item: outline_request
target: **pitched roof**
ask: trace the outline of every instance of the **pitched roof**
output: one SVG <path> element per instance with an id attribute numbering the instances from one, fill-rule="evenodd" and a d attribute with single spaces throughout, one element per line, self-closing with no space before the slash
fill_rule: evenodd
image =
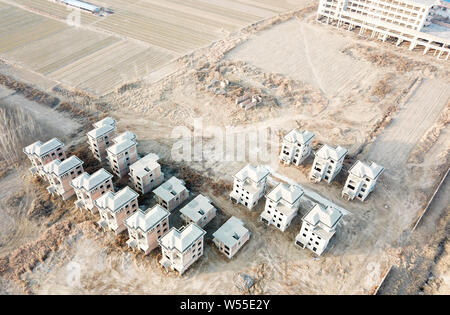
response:
<path id="1" fill-rule="evenodd" d="M 182 253 L 201 237 L 207 233 L 195 224 L 193 222 L 183 229 L 179 230 L 173 228 L 159 240 L 160 245 L 170 250 L 174 248 L 178 250 L 178 251 Z"/>
<path id="2" fill-rule="evenodd" d="M 65 160 L 61 162 L 61 161 L 57 159 L 45 165 L 44 166 L 44 171 L 48 174 L 53 174 L 57 176 L 60 176 L 69 171 L 83 164 L 84 162 L 80 160 L 77 156 L 72 155 L 72 156 Z"/>
<path id="3" fill-rule="evenodd" d="M 127 186 L 115 193 L 109 191 L 102 196 L 98 198 L 95 202 L 98 207 L 104 209 L 108 209 L 114 212 L 122 208 L 125 204 L 138 197 L 138 194 L 129 187 Z"/>
<path id="4" fill-rule="evenodd" d="M 184 207 L 180 210 L 180 212 L 195 222 L 196 222 L 202 218 L 204 214 L 208 213 L 210 210 L 214 208 L 214 207 L 211 203 L 210 199 L 200 194 L 196 198 L 191 201 Z"/>
<path id="5" fill-rule="evenodd" d="M 306 130 L 299 131 L 298 129 L 293 129 L 288 133 L 284 136 L 284 140 L 285 140 L 292 143 L 298 143 L 305 144 L 307 143 L 313 139 L 315 135 L 311 132 Z"/>
<path id="6" fill-rule="evenodd" d="M 263 166 L 259 166 L 255 167 L 253 166 L 254 165 L 248 164 L 235 175 L 235 178 L 240 179 L 238 180 L 244 181 L 248 178 L 255 182 L 259 182 L 268 176 L 271 173 Z"/>
<path id="7" fill-rule="evenodd" d="M 239 240 L 243 236 L 250 231 L 244 226 L 244 222 L 238 218 L 233 216 L 222 225 L 217 231 L 213 233 L 213 237 L 224 243 L 224 244 L 230 248 L 234 246 Z"/>
<path id="8" fill-rule="evenodd" d="M 159 205 L 155 205 L 151 210 L 145 211 L 140 210 L 131 215 L 130 217 L 125 220 L 125 225 L 130 228 L 135 229 L 139 229 L 145 232 L 149 231 L 151 229 L 159 223 L 170 215 L 170 213 Z"/>
<path id="9" fill-rule="evenodd" d="M 364 163 L 358 160 L 354 165 L 350 168 L 349 173 L 360 178 L 363 178 L 367 176 L 367 177 L 371 179 L 375 179 L 383 172 L 384 168 L 374 162 L 369 162 L 369 164 Z"/>
<path id="10" fill-rule="evenodd" d="M 323 159 L 327 160 L 330 159 L 339 160 L 344 156 L 347 154 L 348 150 L 344 147 L 338 146 L 334 148 L 326 144 L 325 144 L 316 152 L 316 156 L 318 156 Z"/>
<path id="11" fill-rule="evenodd" d="M 153 193 L 162 199 L 167 202 L 171 200 L 177 195 L 181 192 L 186 189 L 184 181 L 181 180 L 173 176 L 154 190 L 153 189 Z"/>
<path id="12" fill-rule="evenodd" d="M 111 153 L 112 154 L 116 155 L 137 144 L 135 139 L 137 139 L 135 134 L 129 131 L 127 131 L 112 139 L 115 144 L 107 148 L 107 151 Z"/>
<path id="13" fill-rule="evenodd" d="M 44 143 L 43 144 L 40 140 L 24 148 L 24 152 L 27 154 L 31 154 L 36 155 L 39 157 L 43 156 L 49 152 L 54 150 L 61 146 L 65 146 L 64 145 L 60 140 L 56 138 L 52 138 L 52 139 Z"/>
<path id="14" fill-rule="evenodd" d="M 150 153 L 145 156 L 134 163 L 130 166 L 130 170 L 137 176 L 141 177 L 148 173 L 149 172 L 154 170 L 159 167 L 160 167 L 160 165 L 157 161 L 159 160 L 159 156 L 155 154 L 151 153 Z"/>
<path id="15" fill-rule="evenodd" d="M 96 139 L 110 132 L 115 129 L 115 126 L 109 125 L 104 125 L 90 131 L 87 133 L 88 137 L 95 139 Z"/>
<path id="16" fill-rule="evenodd" d="M 99 128 L 103 126 L 107 126 L 107 125 L 115 127 L 116 125 L 116 120 L 110 117 L 107 117 L 93 124 L 94 128 Z"/>
<path id="17" fill-rule="evenodd" d="M 338 210 L 330 206 L 325 208 L 318 204 L 314 204 L 316 205 L 303 217 L 303 220 L 313 225 L 317 225 L 319 222 L 325 225 L 330 228 L 331 228 L 339 221 L 343 214 Z"/>
<path id="18" fill-rule="evenodd" d="M 94 188 L 107 180 L 112 178 L 113 176 L 108 172 L 104 169 L 102 168 L 95 172 L 91 175 L 86 172 L 85 172 L 71 181 L 71 185 L 75 188 L 80 189 L 78 188 L 83 188 L 88 191 L 92 190 Z"/>
<path id="19" fill-rule="evenodd" d="M 286 201 L 290 204 L 292 204 L 298 200 L 304 193 L 301 187 L 297 185 L 290 185 L 283 183 L 279 183 L 266 197 L 276 202 L 280 201 L 280 199 L 282 199 Z"/>

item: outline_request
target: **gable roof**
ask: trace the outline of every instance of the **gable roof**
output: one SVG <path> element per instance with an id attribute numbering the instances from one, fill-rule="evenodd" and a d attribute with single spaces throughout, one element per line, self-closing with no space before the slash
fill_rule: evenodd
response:
<path id="1" fill-rule="evenodd" d="M 288 133 L 284 136 L 284 140 L 285 140 L 292 143 L 298 143 L 305 144 L 309 142 L 315 137 L 314 133 L 311 132 L 306 130 L 299 131 L 298 129 L 293 129 Z"/>
<path id="2" fill-rule="evenodd" d="M 211 200 L 203 195 L 200 194 L 194 199 L 181 209 L 180 212 L 186 216 L 193 221 L 196 222 L 202 218 L 204 214 L 208 213 L 211 209 L 214 209 L 214 207 L 211 203 Z M 203 213 L 202 215 L 200 212 L 201 210 Z"/>
<path id="3" fill-rule="evenodd" d="M 235 175 L 235 178 L 240 179 L 238 180 L 244 181 L 248 178 L 255 182 L 259 182 L 267 177 L 270 173 L 264 166 L 258 166 L 256 167 L 250 164 L 248 164 Z"/>
<path id="4" fill-rule="evenodd" d="M 326 160 L 331 159 L 336 160 L 340 160 L 341 158 L 347 154 L 348 150 L 344 147 L 338 146 L 334 148 L 326 144 L 325 144 L 316 152 L 316 156 Z"/>
<path id="5" fill-rule="evenodd" d="M 357 177 L 362 178 L 366 177 L 366 176 L 371 179 L 375 179 L 383 172 L 384 168 L 374 162 L 369 162 L 369 164 L 364 163 L 358 160 L 354 165 L 350 168 L 349 173 Z"/>
<path id="6" fill-rule="evenodd" d="M 108 209 L 115 212 L 124 206 L 125 204 L 138 197 L 138 193 L 137 193 L 129 187 L 127 186 L 115 193 L 113 193 L 110 191 L 106 192 L 103 196 L 99 197 L 95 202 L 98 207 L 102 209 Z"/>
<path id="7" fill-rule="evenodd" d="M 80 160 L 77 156 L 73 155 L 72 156 L 65 160 L 61 162 L 61 161 L 57 159 L 45 165 L 44 166 L 44 172 L 48 174 L 53 174 L 56 176 L 60 176 L 69 171 L 83 164 L 84 162 Z"/>
<path id="8" fill-rule="evenodd" d="M 102 168 L 95 172 L 91 175 L 86 172 L 82 173 L 82 174 L 71 181 L 71 186 L 77 189 L 83 188 L 87 191 L 94 189 L 94 188 L 107 180 L 111 179 L 113 176 L 108 172 L 106 170 Z"/>
<path id="9" fill-rule="evenodd" d="M 162 199 L 167 202 L 173 199 L 173 198 L 184 190 L 187 190 L 183 181 L 173 176 L 170 179 L 165 182 L 155 189 L 153 191 L 154 194 Z"/>
<path id="10" fill-rule="evenodd" d="M 227 247 L 231 248 L 237 243 L 242 236 L 250 231 L 244 226 L 244 222 L 240 219 L 233 216 L 225 222 L 217 231 L 213 233 L 213 237 L 224 243 Z"/>
<path id="11" fill-rule="evenodd" d="M 25 147 L 23 151 L 27 154 L 37 155 L 35 156 L 41 157 L 50 152 L 56 149 L 61 146 L 65 146 L 64 145 L 60 140 L 56 138 L 53 138 L 43 144 L 41 141 L 38 141 L 26 147 Z"/>
<path id="12" fill-rule="evenodd" d="M 148 172 L 156 169 L 161 166 L 160 165 L 157 161 L 159 160 L 159 156 L 155 154 L 151 153 L 148 154 L 131 165 L 130 166 L 130 171 L 131 171 L 137 176 L 141 177 L 148 173 Z"/>
<path id="13" fill-rule="evenodd" d="M 282 199 L 291 204 L 295 203 L 304 193 L 302 188 L 300 186 L 296 185 L 291 185 L 284 183 L 279 183 L 266 197 L 276 202 L 280 201 Z"/>
<path id="14" fill-rule="evenodd" d="M 120 154 L 120 153 L 137 144 L 136 141 L 137 138 L 135 134 L 129 131 L 126 131 L 114 138 L 113 141 L 115 144 L 107 148 L 107 151 L 115 155 Z"/>
<path id="15" fill-rule="evenodd" d="M 131 215 L 130 217 L 125 220 L 125 225 L 130 228 L 135 229 L 139 229 L 145 232 L 149 231 L 151 229 L 155 226 L 160 222 L 169 216 L 171 214 L 167 210 L 156 204 L 151 210 L 145 211 L 140 210 Z"/>
<path id="16" fill-rule="evenodd" d="M 206 232 L 195 224 L 191 223 L 186 227 L 179 230 L 173 227 L 172 229 L 159 240 L 160 245 L 170 250 L 175 249 L 182 253 L 187 249 L 195 242 L 206 234 Z"/>
<path id="17" fill-rule="evenodd" d="M 314 204 L 316 205 L 303 217 L 303 220 L 309 223 L 314 226 L 320 223 L 325 225 L 330 228 L 334 227 L 341 218 L 343 214 L 338 210 L 330 206 L 325 208 L 318 204 Z"/>
<path id="18" fill-rule="evenodd" d="M 111 117 L 107 117 L 93 124 L 94 128 L 99 128 L 103 126 L 107 126 L 107 125 L 115 127 L 116 125 L 116 120 Z"/>

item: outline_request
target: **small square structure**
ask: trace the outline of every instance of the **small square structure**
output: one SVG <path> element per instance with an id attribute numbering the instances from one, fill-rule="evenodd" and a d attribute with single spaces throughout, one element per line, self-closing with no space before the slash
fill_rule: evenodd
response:
<path id="1" fill-rule="evenodd" d="M 164 177 L 164 173 L 161 172 L 161 167 L 159 163 L 158 164 L 159 157 L 155 154 L 150 153 L 136 162 L 131 165 L 130 168 L 129 179 L 135 189 L 142 194 L 146 194 L 156 187 L 160 185 L 163 181 Z"/>
<path id="2" fill-rule="evenodd" d="M 83 162 L 79 158 L 75 156 L 71 156 L 63 161 L 57 159 L 45 165 L 44 166 L 44 171 L 50 184 L 50 186 L 46 188 L 51 195 L 56 194 L 61 196 L 63 200 L 67 200 L 75 194 L 74 188 L 70 184 L 72 180 L 79 176 L 84 172 L 83 167 Z"/>
<path id="3" fill-rule="evenodd" d="M 342 169 L 343 162 L 348 150 L 340 146 L 334 148 L 326 144 L 324 144 L 315 154 L 315 158 L 313 164 L 309 177 L 311 181 L 315 182 L 319 182 L 322 180 L 326 180 L 329 184 Z"/>
<path id="4" fill-rule="evenodd" d="M 115 193 L 109 191 L 95 201 L 95 203 L 99 211 L 100 219 L 97 223 L 101 228 L 105 230 L 108 228 L 118 234 L 127 229 L 123 221 L 138 210 L 138 194 L 127 186 Z"/>
<path id="5" fill-rule="evenodd" d="M 280 155 L 280 159 L 284 164 L 288 165 L 293 164 L 298 166 L 310 155 L 312 148 L 312 142 L 315 136 L 313 133 L 305 130 L 301 131 L 294 129 L 284 136 L 281 150 Z"/>
<path id="6" fill-rule="evenodd" d="M 216 215 L 216 208 L 212 204 L 210 199 L 200 194 L 180 210 L 181 218 L 188 224 L 192 222 L 196 224 L 202 228 L 212 220 Z"/>
<path id="7" fill-rule="evenodd" d="M 116 120 L 110 117 L 107 117 L 93 124 L 94 128 L 96 128 L 87 133 L 88 141 L 91 151 L 94 157 L 101 162 L 107 158 L 107 153 L 106 149 L 112 144 L 112 139 L 116 138 Z"/>
<path id="8" fill-rule="evenodd" d="M 195 224 L 192 223 L 187 226 L 180 229 L 173 228 L 159 240 L 162 252 L 162 258 L 160 261 L 161 265 L 167 269 L 176 270 L 181 274 L 182 274 L 196 261 L 203 255 L 204 239 L 206 232 Z"/>
<path id="9" fill-rule="evenodd" d="M 230 260 L 239 250 L 249 239 L 251 234 L 249 230 L 244 226 L 244 222 L 240 219 L 233 216 L 222 225 L 213 235 L 214 238 L 213 241 L 220 251 L 226 255 Z"/>
<path id="10" fill-rule="evenodd" d="M 126 131 L 113 139 L 114 144 L 106 149 L 107 150 L 108 160 L 110 166 L 114 174 L 120 178 L 124 176 L 129 173 L 129 169 L 130 165 L 136 162 L 138 158 L 137 151 L 137 147 L 136 136 L 133 132 Z"/>
<path id="11" fill-rule="evenodd" d="M 302 226 L 300 232 L 296 237 L 296 244 L 301 247 L 310 249 L 315 253 L 320 256 L 326 248 L 330 240 L 336 232 L 336 228 L 342 217 L 342 213 L 338 210 L 330 206 L 325 208 L 318 204 L 317 204 L 302 218 Z"/>
<path id="12" fill-rule="evenodd" d="M 164 208 L 171 212 L 187 199 L 189 195 L 189 192 L 185 186 L 185 182 L 173 176 L 153 191 L 158 203 Z"/>
<path id="13" fill-rule="evenodd" d="M 125 225 L 127 228 L 130 239 L 127 241 L 127 245 L 134 250 L 140 250 L 147 254 L 151 252 L 154 248 L 158 247 L 158 240 L 168 232 L 169 228 L 169 217 L 170 213 L 159 205 L 155 205 L 153 208 L 146 211 L 140 209 L 125 220 Z"/>
<path id="14" fill-rule="evenodd" d="M 266 196 L 266 201 L 265 210 L 260 214 L 261 221 L 269 225 L 272 225 L 284 232 L 291 223 L 293 219 L 297 214 L 300 206 L 300 200 L 304 193 L 301 187 L 297 185 L 289 185 L 284 183 L 280 183 L 268 194 Z"/>
<path id="15" fill-rule="evenodd" d="M 372 190 L 373 190 L 378 179 L 384 169 L 383 167 L 373 162 L 366 164 L 358 160 L 349 170 L 349 175 L 347 179 L 342 192 L 342 196 L 352 201 L 355 197 L 360 200 L 364 201 Z"/>
<path id="16" fill-rule="evenodd" d="M 58 160 L 63 161 L 66 159 L 65 148 L 64 144 L 57 138 L 53 138 L 45 143 L 38 141 L 24 148 L 23 151 L 27 156 L 31 162 L 32 167 L 29 169 L 33 176 L 38 175 L 46 179 L 46 174 L 43 169 L 43 166 L 57 159 Z"/>
<path id="17" fill-rule="evenodd" d="M 70 185 L 74 188 L 75 193 L 77 196 L 77 200 L 74 204 L 81 210 L 85 209 L 89 211 L 93 214 L 97 212 L 98 210 L 95 204 L 96 200 L 107 192 L 114 192 L 114 185 L 112 179 L 112 175 L 104 169 L 102 168 L 91 175 L 86 172 L 83 173 L 71 181 Z"/>
<path id="18" fill-rule="evenodd" d="M 265 192 L 267 178 L 270 173 L 265 167 L 261 166 L 255 167 L 249 164 L 242 169 L 234 176 L 234 181 L 233 190 L 230 194 L 230 199 L 237 203 L 244 204 L 250 211 L 258 203 L 259 199 L 263 197 Z"/>

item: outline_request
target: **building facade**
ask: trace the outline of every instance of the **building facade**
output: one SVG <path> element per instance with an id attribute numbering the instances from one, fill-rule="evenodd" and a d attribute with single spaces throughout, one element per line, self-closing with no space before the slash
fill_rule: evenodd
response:
<path id="1" fill-rule="evenodd" d="M 212 220 L 216 215 L 217 210 L 212 204 L 210 199 L 200 194 L 194 199 L 181 209 L 180 208 L 181 218 L 188 224 L 192 222 L 202 228 Z"/>
<path id="2" fill-rule="evenodd" d="M 65 146 L 58 138 L 54 138 L 44 143 L 38 141 L 24 148 L 23 151 L 27 156 L 31 162 L 32 166 L 29 171 L 34 175 L 38 175 L 46 179 L 46 174 L 43 168 L 45 165 L 57 159 L 58 160 L 63 161 L 66 159 Z"/>
<path id="3" fill-rule="evenodd" d="M 233 216 L 222 225 L 217 231 L 213 233 L 213 241 L 219 250 L 221 252 L 230 259 L 236 254 L 249 239 L 251 234 L 249 230 L 244 226 L 244 222 L 240 219 Z"/>
<path id="4" fill-rule="evenodd" d="M 258 202 L 264 195 L 266 186 L 266 180 L 270 173 L 265 167 L 261 166 L 256 167 L 249 164 L 242 169 L 234 176 L 234 181 L 233 190 L 230 194 L 230 199 L 235 202 L 242 204 L 251 210 Z"/>
<path id="5" fill-rule="evenodd" d="M 168 232 L 169 228 L 169 217 L 170 213 L 159 205 L 157 205 L 150 209 L 144 211 L 140 209 L 125 220 L 125 225 L 128 229 L 129 239 L 126 244 L 132 249 L 143 251 L 146 255 L 158 246 L 158 240 Z"/>
<path id="6" fill-rule="evenodd" d="M 296 244 L 303 248 L 308 248 L 319 256 L 324 252 L 327 247 L 329 242 L 336 232 L 336 228 L 342 217 L 342 213 L 338 210 L 329 206 L 326 209 L 317 203 L 302 219 L 302 226 L 300 232 L 296 237 Z"/>
<path id="7" fill-rule="evenodd" d="M 108 229 L 114 231 L 117 235 L 126 230 L 125 221 L 129 216 L 137 212 L 139 208 L 138 205 L 138 194 L 127 186 L 116 193 L 109 191 L 107 192 L 96 200 L 95 203 L 100 215 L 100 220 L 96 223 L 104 230 Z"/>
<path id="8" fill-rule="evenodd" d="M 70 184 L 72 180 L 79 176 L 84 172 L 83 167 L 83 162 L 79 158 L 75 156 L 71 156 L 62 162 L 57 159 L 45 165 L 44 166 L 44 171 L 50 184 L 50 186 L 46 188 L 51 195 L 56 194 L 62 197 L 63 200 L 67 200 L 75 194 L 74 188 Z"/>
<path id="9" fill-rule="evenodd" d="M 167 269 L 176 270 L 181 274 L 182 274 L 195 262 L 203 255 L 204 239 L 205 231 L 193 223 L 192 223 L 187 226 L 180 229 L 173 228 L 159 240 L 162 252 L 162 258 L 160 261 L 161 265 Z"/>
<path id="10" fill-rule="evenodd" d="M 159 163 L 158 164 L 159 157 L 155 154 L 150 153 L 136 162 L 130 166 L 129 180 L 135 189 L 142 194 L 145 194 L 151 191 L 162 183 L 164 179 L 164 173 L 161 172 L 161 167 Z"/>
<path id="11" fill-rule="evenodd" d="M 107 154 L 108 162 L 113 172 L 117 177 L 121 178 L 129 173 L 129 169 L 130 165 L 134 163 L 138 160 L 136 136 L 133 132 L 126 131 L 113 139 L 114 144 L 107 148 Z"/>
<path id="12" fill-rule="evenodd" d="M 268 194 L 266 196 L 266 201 L 265 210 L 260 214 L 261 221 L 269 225 L 273 225 L 283 232 L 287 229 L 298 212 L 300 205 L 301 198 L 305 192 L 297 185 L 289 185 L 284 183 L 280 183 Z"/>
<path id="13" fill-rule="evenodd" d="M 112 144 L 112 139 L 116 138 L 116 120 L 110 117 L 107 117 L 93 124 L 94 129 L 87 133 L 89 147 L 94 157 L 101 162 L 107 158 L 107 153 L 106 149 Z"/>
<path id="14" fill-rule="evenodd" d="M 325 144 L 315 153 L 315 157 L 311 171 L 309 177 L 311 181 L 315 182 L 319 182 L 322 180 L 326 180 L 329 184 L 342 169 L 343 162 L 348 150 L 340 146 L 334 148 Z"/>
<path id="15" fill-rule="evenodd" d="M 300 132 L 298 129 L 294 129 L 287 134 L 283 138 L 282 146 L 280 154 L 280 159 L 284 164 L 288 165 L 293 164 L 298 166 L 310 155 L 312 148 L 312 142 L 315 136 L 313 133 L 305 130 Z"/>
<path id="16" fill-rule="evenodd" d="M 164 208 L 171 212 L 187 199 L 189 196 L 189 192 L 185 186 L 185 182 L 175 177 L 171 177 L 171 178 L 156 188 L 153 192 L 158 203 Z"/>
<path id="17" fill-rule="evenodd" d="M 96 200 L 107 192 L 114 192 L 114 185 L 112 179 L 113 176 L 103 168 L 90 175 L 86 171 L 74 179 L 72 180 L 70 184 L 73 188 L 77 197 L 75 204 L 80 210 L 84 209 L 89 211 L 93 214 L 97 212 L 98 210 L 95 204 Z"/>
<path id="18" fill-rule="evenodd" d="M 369 194 L 373 190 L 378 179 L 384 169 L 379 165 L 373 162 L 366 164 L 360 161 L 358 161 L 350 168 L 348 177 L 345 184 L 341 195 L 349 200 L 353 200 L 355 197 L 363 202 Z"/>

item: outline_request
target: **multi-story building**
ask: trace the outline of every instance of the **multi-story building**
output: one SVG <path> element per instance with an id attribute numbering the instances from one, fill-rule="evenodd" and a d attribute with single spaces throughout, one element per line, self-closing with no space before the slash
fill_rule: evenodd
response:
<path id="1" fill-rule="evenodd" d="M 54 138 L 44 143 L 38 141 L 24 148 L 23 151 L 27 156 L 31 162 L 32 166 L 30 169 L 31 175 L 38 175 L 42 177 L 46 178 L 46 175 L 43 169 L 43 166 L 57 159 L 63 161 L 66 159 L 65 148 L 63 143 L 57 138 Z"/>
<path id="2" fill-rule="evenodd" d="M 336 228 L 342 217 L 342 213 L 338 210 L 330 206 L 325 208 L 318 204 L 317 204 L 302 218 L 302 226 L 300 232 L 296 237 L 296 244 L 301 247 L 310 249 L 315 253 L 320 256 L 326 248 L 330 240 L 336 232 Z"/>
<path id="3" fill-rule="evenodd" d="M 366 164 L 358 160 L 349 170 L 349 175 L 344 186 L 342 193 L 342 197 L 345 197 L 349 200 L 353 200 L 355 197 L 360 200 L 364 201 L 372 190 L 373 190 L 377 181 L 379 177 L 383 171 L 383 167 L 373 162 Z"/>
<path id="4" fill-rule="evenodd" d="M 116 120 L 110 117 L 107 117 L 93 124 L 94 129 L 87 133 L 88 139 L 88 143 L 93 154 L 95 158 L 101 162 L 107 158 L 107 153 L 106 149 L 112 144 L 112 139 L 116 138 Z"/>
<path id="5" fill-rule="evenodd" d="M 196 224 L 202 228 L 212 220 L 216 215 L 216 208 L 212 204 L 210 199 L 200 194 L 180 210 L 181 218 L 188 224 L 192 222 Z"/>
<path id="6" fill-rule="evenodd" d="M 326 144 L 324 144 L 315 154 L 315 158 L 313 164 L 309 177 L 311 181 L 316 182 L 320 182 L 322 179 L 330 183 L 341 170 L 342 168 L 343 162 L 348 150 L 340 146 L 333 148 Z"/>
<path id="7" fill-rule="evenodd" d="M 390 38 L 396 40 L 397 46 L 404 42 L 410 43 L 408 48 L 411 50 L 418 46 L 424 47 L 424 55 L 431 49 L 435 51 L 435 55 L 439 58 L 444 56 L 448 60 L 450 53 L 450 37 L 449 33 L 450 25 L 439 23 L 442 12 L 448 11 L 448 5 L 445 1 L 433 0 L 320 0 L 317 15 L 318 20 L 331 24 L 334 24 L 339 27 L 344 26 L 350 30 L 359 27 L 361 36 L 368 31 L 373 39 L 376 37 L 384 41 Z"/>
<path id="8" fill-rule="evenodd" d="M 50 184 L 50 186 L 46 188 L 50 194 L 56 194 L 61 196 L 63 200 L 67 200 L 75 194 L 74 188 L 70 184 L 72 180 L 79 176 L 84 172 L 83 167 L 83 162 L 79 158 L 75 156 L 71 156 L 63 161 L 57 159 L 45 165 L 44 166 L 44 171 Z"/>
<path id="9" fill-rule="evenodd" d="M 95 201 L 95 203 L 100 215 L 100 220 L 96 223 L 105 230 L 107 228 L 113 231 L 117 234 L 119 234 L 126 229 L 125 220 L 127 218 L 138 210 L 138 194 L 127 186 L 116 193 L 109 191 Z"/>
<path id="10" fill-rule="evenodd" d="M 171 212 L 188 198 L 189 192 L 185 186 L 185 182 L 175 177 L 171 177 L 171 178 L 152 191 L 155 195 L 157 202 L 164 208 Z"/>
<path id="11" fill-rule="evenodd" d="M 145 194 L 149 192 L 153 189 L 161 184 L 164 178 L 164 173 L 161 172 L 161 167 L 159 163 L 158 164 L 159 157 L 155 154 L 150 153 L 145 156 L 134 163 L 130 167 L 129 180 L 135 189 L 142 194 Z"/>
<path id="12" fill-rule="evenodd" d="M 144 211 L 140 209 L 125 220 L 125 225 L 127 228 L 130 239 L 127 241 L 127 245 L 134 250 L 140 250 L 147 254 L 149 253 L 158 246 L 158 240 L 168 232 L 169 228 L 169 217 L 170 213 L 159 205 L 155 205 L 151 210 Z"/>
<path id="13" fill-rule="evenodd" d="M 258 202 L 260 198 L 264 196 L 266 186 L 266 182 L 267 178 L 270 173 L 265 167 L 261 166 L 255 167 L 249 164 L 242 169 L 234 176 L 234 181 L 233 190 L 230 194 L 230 197 L 234 202 L 244 204 L 248 209 L 252 209 Z"/>
<path id="14" fill-rule="evenodd" d="M 294 217 L 297 215 L 300 205 L 301 198 L 305 192 L 297 185 L 289 185 L 284 183 L 280 183 L 268 194 L 266 196 L 266 201 L 265 210 L 260 214 L 261 221 L 269 225 L 275 226 L 279 229 L 284 232 L 291 223 Z"/>
<path id="15" fill-rule="evenodd" d="M 112 179 L 113 176 L 103 168 L 90 175 L 86 171 L 71 181 L 70 185 L 72 186 L 76 194 L 77 198 L 75 205 L 81 210 L 85 209 L 89 211 L 93 214 L 97 212 L 98 210 L 95 204 L 96 200 L 107 192 L 114 192 L 114 185 Z"/>
<path id="16" fill-rule="evenodd" d="M 137 148 L 136 136 L 133 132 L 126 131 L 113 139 L 114 144 L 106 149 L 108 161 L 111 168 L 114 174 L 120 178 L 129 173 L 129 168 L 131 164 L 135 163 L 138 159 Z"/>
<path id="17" fill-rule="evenodd" d="M 239 250 L 249 239 L 251 234 L 249 230 L 244 226 L 244 222 L 240 219 L 233 216 L 222 225 L 217 231 L 213 233 L 213 241 L 220 251 L 224 254 L 230 259 L 236 254 Z"/>
<path id="18" fill-rule="evenodd" d="M 177 270 L 181 275 L 196 261 L 203 255 L 204 237 L 206 232 L 195 224 L 193 222 L 187 226 L 180 229 L 173 228 L 159 240 L 162 252 L 162 258 L 160 261 L 161 265 L 168 269 Z"/>
<path id="19" fill-rule="evenodd" d="M 312 142 L 315 136 L 313 133 L 305 130 L 301 131 L 294 129 L 287 134 L 283 138 L 282 146 L 280 154 L 280 159 L 284 164 L 288 165 L 293 164 L 298 166 L 310 155 L 312 148 Z"/>

